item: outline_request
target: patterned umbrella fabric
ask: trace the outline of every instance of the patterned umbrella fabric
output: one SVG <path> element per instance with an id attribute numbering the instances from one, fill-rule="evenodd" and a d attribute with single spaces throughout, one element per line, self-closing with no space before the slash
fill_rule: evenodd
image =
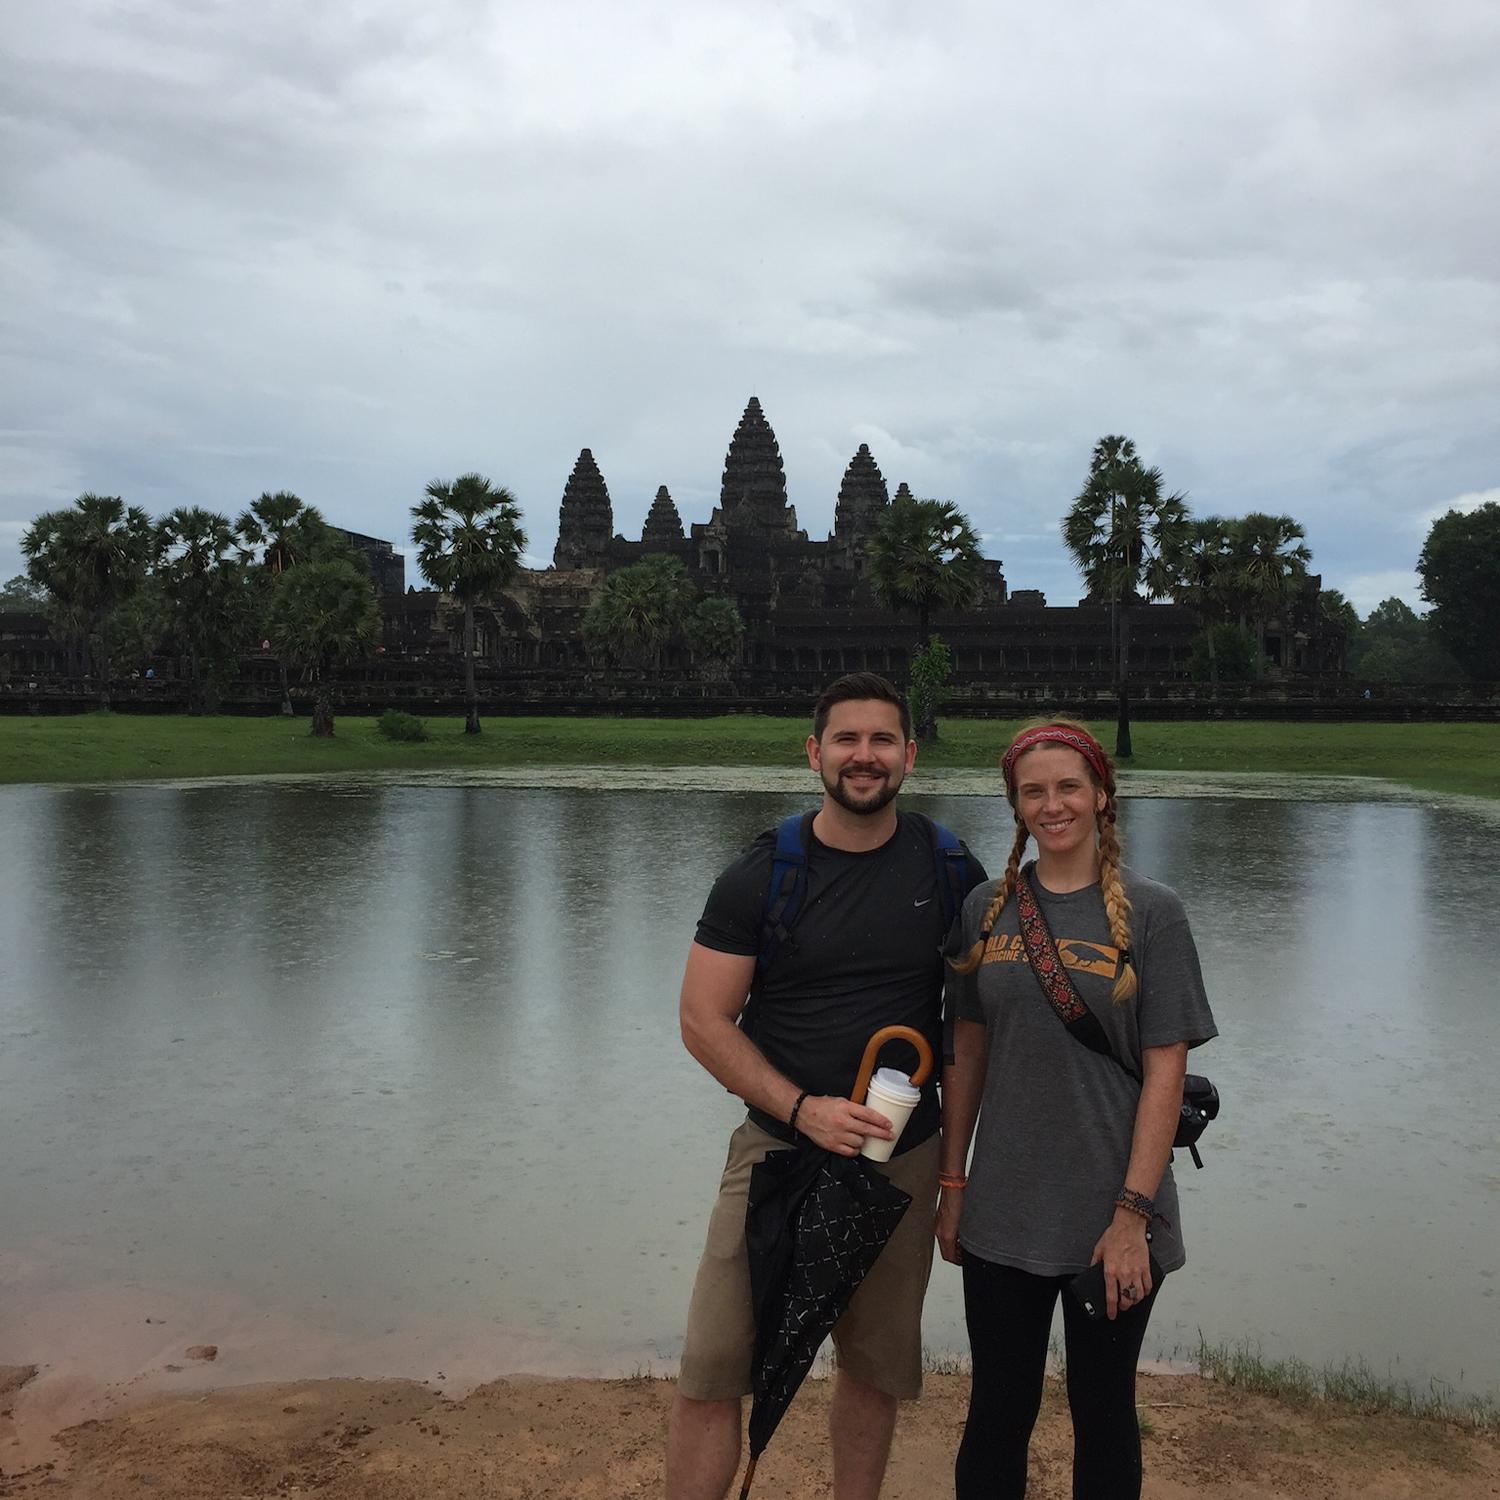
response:
<path id="1" fill-rule="evenodd" d="M 749 1461 L 739 1500 L 747 1500 L 756 1464 L 828 1336 L 911 1204 L 912 1198 L 861 1157 L 845 1157 L 810 1146 L 772 1152 L 752 1170 L 746 1216 L 746 1236 L 757 1333 L 753 1369 L 753 1402 L 749 1426 Z M 892 1026 L 872 1037 L 853 1097 L 862 1099 L 874 1058 L 885 1041 L 899 1038 L 917 1044 L 922 1063 L 913 1078 L 919 1084 L 931 1069 L 931 1052 L 920 1033 Z"/>

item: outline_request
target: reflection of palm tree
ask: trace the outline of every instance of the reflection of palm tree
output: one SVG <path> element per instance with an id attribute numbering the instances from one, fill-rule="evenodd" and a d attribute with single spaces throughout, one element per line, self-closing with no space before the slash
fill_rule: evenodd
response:
<path id="1" fill-rule="evenodd" d="M 1141 599 L 1156 600 L 1173 593 L 1178 584 L 1188 523 L 1185 499 L 1179 492 L 1163 496 L 1161 470 L 1143 466 L 1132 440 L 1114 434 L 1100 439 L 1094 447 L 1085 484 L 1062 522 L 1063 540 L 1083 573 L 1090 602 L 1111 604 L 1114 674 L 1119 696 L 1116 755 L 1129 758 L 1131 752 L 1128 687 L 1129 608 Z"/>
<path id="2" fill-rule="evenodd" d="M 513 493 L 477 473 L 467 473 L 450 482 L 435 480 L 426 487 L 426 499 L 411 509 L 415 522 L 412 534 L 422 572 L 437 588 L 458 598 L 463 607 L 466 703 L 465 733 L 480 734 L 474 661 L 474 608 L 476 601 L 502 588 L 514 575 L 527 540 L 520 524 L 521 511 Z"/>
<path id="3" fill-rule="evenodd" d="M 190 711 L 201 711 L 203 692 L 199 672 L 204 658 L 221 659 L 239 647 L 238 633 L 244 620 L 239 593 L 242 574 L 234 529 L 226 516 L 196 506 L 174 509 L 158 524 L 157 543 L 161 558 L 158 571 L 164 585 L 170 613 L 189 660 Z"/>
<path id="4" fill-rule="evenodd" d="M 1306 578 L 1312 552 L 1304 543 L 1305 529 L 1290 516 L 1254 512 L 1246 515 L 1235 524 L 1233 550 L 1234 584 L 1256 625 L 1258 644 L 1257 671 L 1263 670 L 1267 627 L 1271 620 L 1283 613 Z"/>
<path id="5" fill-rule="evenodd" d="M 27 560 L 27 575 L 55 599 L 63 615 L 81 627 L 93 656 L 93 669 L 99 681 L 100 707 L 108 710 L 111 662 L 108 638 L 110 616 L 139 584 L 151 559 L 152 533 L 149 518 L 140 507 L 126 507 L 121 498 L 84 493 L 70 509 L 44 513 L 22 534 L 22 551 Z"/>

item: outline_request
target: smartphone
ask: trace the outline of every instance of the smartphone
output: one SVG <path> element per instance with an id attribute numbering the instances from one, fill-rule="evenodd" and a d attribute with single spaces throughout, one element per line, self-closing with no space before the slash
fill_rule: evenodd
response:
<path id="1" fill-rule="evenodd" d="M 1104 1267 L 1102 1259 L 1072 1279 L 1066 1288 L 1092 1321 L 1107 1317 L 1107 1300 Z M 1154 1252 L 1148 1252 L 1149 1271 L 1153 1290 L 1160 1286 L 1165 1274 L 1161 1269 Z M 1129 1310 L 1130 1305 L 1121 1300 L 1120 1311 Z"/>

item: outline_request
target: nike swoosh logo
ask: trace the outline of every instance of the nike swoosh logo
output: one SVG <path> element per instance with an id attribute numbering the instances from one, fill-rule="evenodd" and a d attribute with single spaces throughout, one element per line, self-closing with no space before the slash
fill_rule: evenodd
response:
<path id="1" fill-rule="evenodd" d="M 933 898 L 930 897 L 923 900 L 914 901 L 914 906 L 918 908 L 930 903 Z"/>

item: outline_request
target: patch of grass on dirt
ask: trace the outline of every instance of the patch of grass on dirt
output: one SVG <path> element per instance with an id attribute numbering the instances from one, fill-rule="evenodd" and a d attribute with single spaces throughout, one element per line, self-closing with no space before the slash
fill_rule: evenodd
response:
<path id="1" fill-rule="evenodd" d="M 1297 1358 L 1275 1360 L 1266 1358 L 1258 1346 L 1247 1341 L 1213 1344 L 1201 1342 L 1197 1361 L 1203 1374 L 1223 1384 L 1264 1394 L 1298 1406 L 1320 1401 L 1360 1415 L 1393 1416 L 1458 1425 L 1477 1432 L 1492 1433 L 1500 1429 L 1500 1404 L 1493 1399 L 1459 1393 L 1442 1381 L 1432 1380 L 1422 1389 L 1411 1382 L 1380 1376 L 1362 1359 L 1355 1358 L 1317 1368 Z"/>

